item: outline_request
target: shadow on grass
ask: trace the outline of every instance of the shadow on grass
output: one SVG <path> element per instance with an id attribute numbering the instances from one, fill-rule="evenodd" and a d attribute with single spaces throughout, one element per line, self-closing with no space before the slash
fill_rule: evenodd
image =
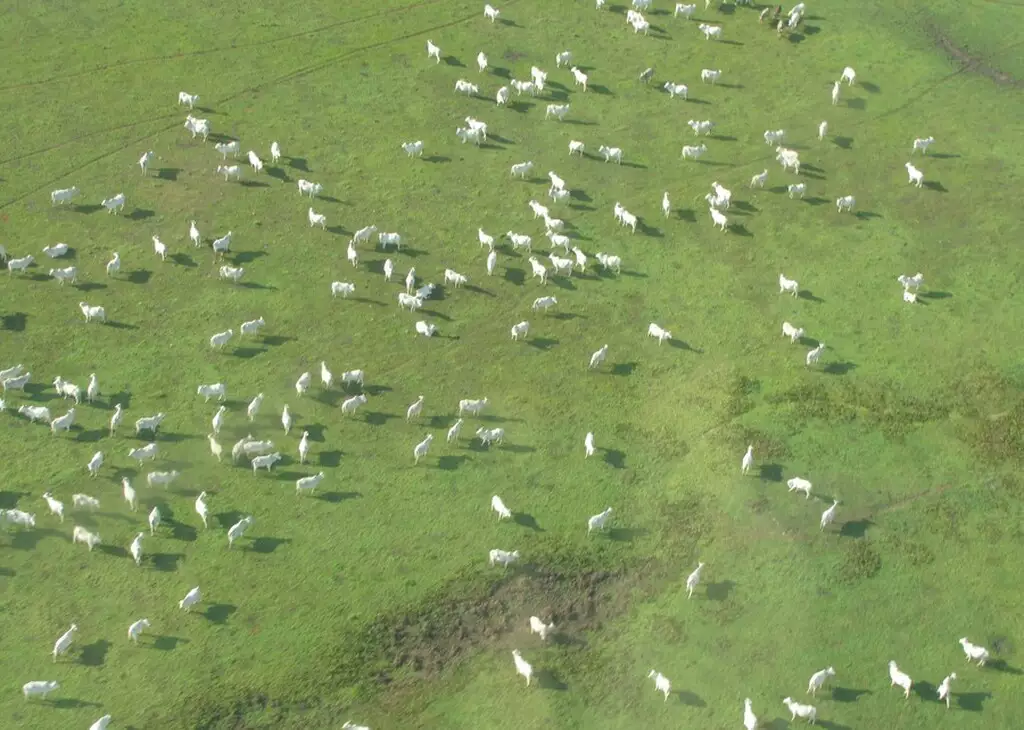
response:
<path id="1" fill-rule="evenodd" d="M 230 511 L 228 512 L 217 513 L 214 518 L 221 528 L 227 529 L 239 521 L 244 515 L 244 513 L 237 511 Z"/>
<path id="2" fill-rule="evenodd" d="M 225 624 L 232 614 L 237 611 L 237 606 L 229 604 L 215 604 L 208 607 L 202 615 L 208 620 L 213 623 L 220 624 Z"/>
<path id="3" fill-rule="evenodd" d="M 1024 671 L 1008 664 L 1005 660 L 999 659 L 995 660 L 990 660 L 986 663 L 985 667 L 993 670 L 1015 675 L 1020 675 L 1024 674 Z"/>
<path id="4" fill-rule="evenodd" d="M 337 504 L 347 500 L 361 498 L 362 494 L 359 492 L 328 492 L 314 496 L 316 498 L 327 503 Z"/>
<path id="5" fill-rule="evenodd" d="M 635 362 L 629 362 L 627 363 L 616 363 L 611 369 L 611 374 L 621 376 L 629 376 L 634 372 L 638 364 Z"/>
<path id="6" fill-rule="evenodd" d="M 705 701 L 698 694 L 684 690 L 678 690 L 672 693 L 678 698 L 680 703 L 692 707 L 703 708 L 707 706 Z"/>
<path id="7" fill-rule="evenodd" d="M 517 513 L 513 513 L 513 520 L 516 524 L 538 532 L 545 532 L 539 525 L 533 515 L 526 513 Z"/>
<path id="8" fill-rule="evenodd" d="M 850 362 L 834 362 L 828 364 L 823 368 L 823 372 L 834 375 L 844 375 L 857 368 L 857 364 Z"/>
<path id="9" fill-rule="evenodd" d="M 172 651 L 180 644 L 184 645 L 190 643 L 190 640 L 186 638 L 167 635 L 162 635 L 154 638 L 152 645 L 153 648 L 162 651 Z"/>
<path id="10" fill-rule="evenodd" d="M 110 545 L 105 545 L 101 544 L 95 549 L 106 555 L 112 556 L 121 559 L 127 559 L 129 556 L 128 550 L 123 547 Z"/>
<path id="11" fill-rule="evenodd" d="M 178 563 L 185 558 L 184 553 L 156 553 L 151 556 L 151 563 L 155 570 L 166 572 L 175 572 L 178 568 Z"/>
<path id="12" fill-rule="evenodd" d="M 93 282 L 86 282 L 82 283 L 78 283 L 73 285 L 77 290 L 84 292 L 88 292 L 107 288 L 107 285 L 103 283 Z"/>
<path id="13" fill-rule="evenodd" d="M 262 554 L 268 554 L 273 553 L 279 546 L 288 544 L 293 541 L 289 538 L 260 537 L 253 540 L 247 549 L 245 550 Z"/>
<path id="14" fill-rule="evenodd" d="M 439 458 L 438 463 L 438 468 L 448 471 L 454 471 L 467 461 L 468 457 L 461 455 L 444 455 Z"/>
<path id="15" fill-rule="evenodd" d="M 89 707 L 103 707 L 100 703 L 82 700 L 74 698 L 63 698 L 46 702 L 55 709 L 79 709 Z"/>
<path id="16" fill-rule="evenodd" d="M 568 684 L 562 681 L 559 677 L 553 670 L 545 669 L 540 669 L 536 671 L 537 684 L 540 688 L 549 690 L 564 691 L 568 689 Z"/>
<path id="17" fill-rule="evenodd" d="M 143 269 L 139 269 L 129 273 L 126 280 L 134 284 L 147 284 L 152 275 L 151 271 Z"/>
<path id="18" fill-rule="evenodd" d="M 868 528 L 875 525 L 870 519 L 865 518 L 860 520 L 855 520 L 844 522 L 839 534 L 844 537 L 858 539 L 864 537 Z"/>
<path id="19" fill-rule="evenodd" d="M 544 351 L 551 349 L 555 345 L 559 344 L 559 340 L 551 338 L 533 338 L 532 340 L 528 340 L 527 344 L 539 350 Z"/>
<path id="20" fill-rule="evenodd" d="M 101 639 L 82 647 L 79 662 L 87 666 L 100 666 L 104 664 L 107 653 L 113 644 L 105 639 Z"/>
<path id="21" fill-rule="evenodd" d="M 617 469 L 622 469 L 626 467 L 625 461 L 626 457 L 625 453 L 623 451 L 614 449 L 603 449 L 604 453 L 604 457 L 603 458 L 606 463 Z"/>
<path id="22" fill-rule="evenodd" d="M 633 542 L 638 538 L 646 536 L 649 532 L 648 528 L 638 527 L 633 528 L 621 527 L 614 527 L 607 530 L 608 539 L 619 542 Z"/>
<path id="23" fill-rule="evenodd" d="M 365 413 L 364 419 L 369 425 L 378 426 L 385 425 L 389 419 L 396 419 L 400 417 L 398 415 L 372 411 Z"/>
<path id="24" fill-rule="evenodd" d="M 709 600 L 721 601 L 727 599 L 732 591 L 736 587 L 736 583 L 730 580 L 726 580 L 716 583 L 711 583 L 707 585 L 707 596 Z"/>
<path id="25" fill-rule="evenodd" d="M 824 303 L 825 300 L 821 298 L 816 296 L 809 290 L 805 289 L 801 289 L 798 294 L 798 298 L 808 301 L 819 303 Z"/>
<path id="26" fill-rule="evenodd" d="M 832 699 L 838 702 L 850 703 L 855 702 L 862 696 L 872 694 L 872 691 L 867 689 L 856 689 L 850 688 L 836 687 L 832 689 Z"/>
<path id="27" fill-rule="evenodd" d="M 0 329 L 17 332 L 25 331 L 28 315 L 22 311 L 10 314 L 4 315 L 0 319 Z"/>
<path id="28" fill-rule="evenodd" d="M 783 475 L 783 468 L 780 464 L 764 464 L 760 466 L 759 472 L 759 476 L 762 481 L 781 482 Z"/>

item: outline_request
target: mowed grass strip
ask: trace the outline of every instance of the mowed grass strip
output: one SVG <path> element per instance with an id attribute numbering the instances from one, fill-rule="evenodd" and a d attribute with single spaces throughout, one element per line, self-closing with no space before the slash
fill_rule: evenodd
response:
<path id="1" fill-rule="evenodd" d="M 1012 86 L 952 63 L 933 31 L 958 39 L 950 2 L 929 8 L 869 3 L 854 15 L 832 1 L 811 7 L 800 34 L 780 39 L 747 8 L 724 5 L 697 14 L 724 26 L 726 43 L 705 42 L 694 23 L 653 12 L 651 37 L 635 36 L 616 9 L 518 1 L 492 26 L 475 3 L 378 3 L 371 9 L 280 2 L 243 11 L 97 3 L 4 16 L 5 29 L 26 46 L 6 89 L 0 221 L 9 255 L 35 254 L 38 265 L 0 289 L 0 368 L 24 362 L 34 383 L 6 401 L 66 409 L 48 384 L 56 374 L 82 385 L 96 371 L 103 392 L 65 436 L 6 413 L 2 507 L 36 512 L 37 528 L 4 538 L 3 716 L 29 730 L 111 714 L 125 727 L 335 727 L 348 718 L 376 727 L 656 727 L 737 725 L 747 695 L 765 726 L 785 726 L 784 695 L 800 700 L 811 672 L 835 664 L 838 677 L 816 702 L 823 726 L 994 727 L 1020 714 L 1014 550 L 1020 543 L 1021 373 L 1012 340 L 1020 314 L 1004 242 L 1012 239 L 1021 108 Z M 620 254 L 624 271 L 532 281 L 527 257 L 501 245 L 496 276 L 487 278 L 475 230 L 528 232 L 547 254 L 527 200 L 546 202 L 584 252 Z M 227 382 L 225 449 L 246 434 L 272 439 L 287 458 L 269 474 L 213 460 L 205 440 L 216 406 L 195 395 L 197 384 Z M 182 130 L 177 91 L 201 94 L 195 114 L 269 163 L 263 175 L 228 184 L 214 173 L 221 156 Z M 321 360 L 334 372 L 364 368 L 369 402 L 351 419 L 340 415 L 343 392 L 317 386 Z M 140 469 L 127 456 L 134 419 L 164 411 L 158 462 Z M 344 262 L 347 238 L 368 223 L 404 236 L 399 254 L 363 245 L 358 270 Z M 441 290 L 417 315 L 398 311 L 396 295 L 410 266 Z M 550 71 L 548 93 L 495 107 L 497 87 L 528 77 L 531 64 Z M 734 191 L 730 234 L 712 230 L 703 197 L 715 179 Z M 800 178 L 782 171 L 760 134 L 783 127 L 804 164 Z M 239 287 L 219 280 L 209 241 L 233 231 L 231 264 L 247 268 Z M 459 445 L 444 444 L 459 399 L 490 397 L 483 419 L 467 419 Z M 679 160 L 692 118 L 717 123 L 701 162 Z M 138 569 L 126 552 L 153 505 L 165 516 Z M 929 186 L 912 189 L 903 168 L 915 136 L 938 138 L 928 157 L 914 156 Z M 488 122 L 491 141 L 481 149 L 459 144 L 454 132 L 468 114 Z M 955 639 L 965 635 L 995 652 L 989 669 L 967 668 Z M 52 703 L 24 703 L 16 688 L 35 678 L 62 682 Z M 585 95 L 552 60 L 567 47 L 591 78 Z M 917 681 L 909 703 L 887 687 L 890 658 Z M 904 305 L 895 276 L 925 272 L 920 306 Z M 72 620 L 82 628 L 68 657 L 53 665 L 48 650 Z M 574 196 L 564 207 L 546 199 L 548 169 L 564 176 Z M 513 676 L 510 649 L 519 648 L 538 672 L 536 688 Z M 74 523 L 100 532 L 104 544 L 90 554 L 69 540 Z M 521 550 L 520 568 L 487 570 L 488 549 Z M 74 208 L 50 208 L 48 191 L 76 184 L 84 192 Z M 563 627 L 546 646 L 527 634 L 530 614 Z M 955 669 L 954 715 L 935 702 L 934 685 Z M 484 449 L 470 440 L 477 426 L 505 428 L 505 444 Z M 586 536 L 586 518 L 611 505 L 616 513 L 605 535 Z M 830 84 L 848 63 L 859 81 L 831 106 Z M 113 325 L 86 327 L 76 305 L 103 304 Z M 673 680 L 674 695 L 664 704 L 645 675 L 653 666 Z M 708 563 L 702 588 L 688 601 L 682 583 L 699 559 Z M 144 487 L 151 468 L 183 472 L 167 491 Z M 613 222 L 616 200 L 642 219 L 635 236 Z M 293 480 L 324 470 L 317 496 L 296 497 Z M 127 642 L 126 626 L 145 615 L 154 626 L 137 647 Z M 47 268 L 78 265 L 79 286 L 57 286 Z M 225 531 L 246 514 L 256 522 L 230 552 Z M 429 432 L 436 436 L 426 464 L 413 468 L 411 448 Z M 119 496 L 123 475 L 139 489 L 140 510 L 132 514 Z M 200 491 L 210 492 L 211 526 L 204 530 L 192 504 Z M 325 194 L 311 203 L 297 194 L 297 178 L 322 182 Z M 209 335 L 233 327 L 237 337 L 221 354 L 208 349 Z M 97 514 L 70 511 L 76 491 L 101 499 Z M 44 490 L 67 503 L 65 524 L 45 513 Z M 196 584 L 205 598 L 191 617 L 175 605 Z M 487 505 L 497 492 L 517 515 L 500 524 Z M 817 519 L 834 498 L 841 500 L 837 522 L 822 534 Z M 121 217 L 95 207 L 122 190 L 129 201 Z M 264 315 L 262 336 L 241 341 L 237 325 Z M 466 289 L 440 287 L 445 267 L 470 276 Z M 785 491 L 793 475 L 815 483 L 810 500 Z M 572 105 L 565 123 L 542 120 L 546 103 Z M 38 250 L 62 240 L 74 251 L 52 264 Z M 304 429 L 314 444 L 310 464 L 298 465 L 296 446 Z M 623 166 L 600 162 L 599 144 L 623 147 Z M 739 457 L 752 442 L 757 460 L 752 477 L 739 475 Z M 783 319 L 808 330 L 800 345 L 779 336 Z M 828 347 L 818 369 L 804 367 L 804 353 L 820 341 Z M 1001 34 L 980 56 L 994 68 L 1007 47 Z M 691 101 L 668 100 L 664 80 L 688 84 Z M 777 294 L 778 273 L 800 281 L 801 297 Z M 610 356 L 599 372 L 586 372 L 590 354 L 607 342 Z M 128 409 L 116 438 L 105 431 L 115 402 Z M 676 336 L 661 347 L 644 333 L 653 320 Z M 100 477 L 89 479 L 84 465 L 97 449 L 107 456 Z M 121 276 L 108 280 L 102 267 L 116 249 L 124 260 Z M 405 423 L 405 409 L 422 393 L 426 407 L 418 423 Z M 424 139 L 424 160 L 407 160 L 399 144 Z M 355 296 L 332 301 L 329 283 L 353 281 Z M 458 77 L 480 84 L 480 99 L 453 93 Z M 533 179 L 510 180 L 510 165 L 532 159 Z M 246 422 L 245 405 L 260 391 L 267 397 L 254 423 Z M 308 205 L 327 216 L 327 232 L 307 226 Z M 536 296 L 559 298 L 548 315 L 529 311 Z M 854 215 L 835 213 L 835 197 L 856 195 Z M 509 327 L 530 319 L 527 342 L 510 342 Z M 431 341 L 413 334 L 417 318 L 439 326 Z M 287 437 L 278 423 L 285 402 L 297 420 Z M 718 86 L 700 84 L 701 68 L 723 69 Z M 292 386 L 305 370 L 315 386 L 301 399 Z M 148 178 L 135 165 L 147 149 L 157 153 Z M 785 184 L 807 182 L 806 199 L 789 200 Z M 427 38 L 442 46 L 442 64 L 426 61 Z M 599 453 L 584 460 L 583 436 L 594 431 Z M 206 244 L 195 250 L 186 235 L 194 218 Z M 167 263 L 152 253 L 153 234 L 170 246 Z M 569 158 L 569 139 L 584 140 L 588 156 Z M 749 190 L 749 177 L 768 168 L 766 188 Z M 483 49 L 493 68 L 479 75 L 473 59 Z M 658 70 L 650 88 L 635 79 L 648 65 Z M 283 146 L 282 163 L 269 165 L 271 140 Z M 387 256 L 397 268 L 391 285 L 380 274 Z M 667 189 L 674 213 L 665 220 L 659 202 Z M 985 8 L 992 28 L 1013 21 Z"/>

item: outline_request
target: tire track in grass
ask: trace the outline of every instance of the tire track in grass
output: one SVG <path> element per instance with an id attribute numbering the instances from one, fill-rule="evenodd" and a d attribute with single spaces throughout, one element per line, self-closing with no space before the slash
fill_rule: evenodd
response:
<path id="1" fill-rule="evenodd" d="M 454 20 L 343 52 L 313 64 L 291 71 L 260 84 L 245 87 L 215 102 L 217 107 L 227 104 L 246 94 L 257 93 L 322 70 L 363 53 L 467 22 L 477 17 L 478 12 Z M 168 131 L 178 126 L 177 118 L 174 123 L 166 125 L 150 133 L 94 157 L 27 191 L 0 204 L 0 211 L 27 198 L 82 170 L 91 165 Z M 130 123 L 82 135 L 71 140 L 0 162 L 2 164 L 51 151 L 89 137 L 177 116 L 176 113 Z"/>
<path id="2" fill-rule="evenodd" d="M 440 3 L 449 0 L 425 0 L 418 3 L 346 20 L 338 21 L 311 29 L 269 39 L 181 53 L 127 60 L 109 64 L 100 65 L 89 69 L 77 71 L 69 74 L 4 86 L 0 86 L 0 92 L 21 89 L 79 78 L 99 72 L 117 69 L 138 64 L 193 58 L 222 53 L 263 47 L 311 36 L 349 25 L 375 19 Z"/>

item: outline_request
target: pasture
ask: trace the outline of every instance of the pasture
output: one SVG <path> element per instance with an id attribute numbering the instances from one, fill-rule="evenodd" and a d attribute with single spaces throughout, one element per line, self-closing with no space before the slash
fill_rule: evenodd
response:
<path id="1" fill-rule="evenodd" d="M 505 0 L 492 24 L 477 0 L 356 3 L 287 0 L 245 5 L 93 1 L 23 6 L 0 17 L 4 37 L 19 40 L 0 91 L 0 242 L 12 257 L 35 255 L 35 266 L 0 278 L 0 369 L 23 363 L 33 376 L 25 391 L 2 395 L 0 508 L 35 513 L 36 527 L 0 533 L 0 725 L 26 730 L 81 727 L 110 712 L 114 728 L 340 728 L 345 721 L 385 728 L 740 728 L 746 696 L 766 729 L 793 727 L 781 698 L 804 699 L 809 675 L 831 664 L 838 675 L 817 697 L 818 725 L 836 730 L 1012 727 L 1024 711 L 1024 622 L 1019 611 L 1024 487 L 1024 371 L 1020 359 L 1020 217 L 1024 8 L 1009 3 L 810 0 L 802 26 L 785 38 L 757 20 L 759 8 L 714 5 L 687 22 L 656 0 L 648 37 L 627 27 L 621 1 L 599 12 L 591 0 Z M 499 239 L 493 277 L 476 231 L 529 233 L 539 258 L 551 249 L 526 203 L 545 202 L 591 261 L 586 272 L 538 282 L 525 255 Z M 246 435 L 273 440 L 284 458 L 270 473 L 212 457 L 206 439 L 217 403 L 195 395 L 198 384 L 226 383 L 224 450 Z M 78 406 L 75 427 L 57 436 L 17 414 L 22 404 L 68 410 L 50 383 L 58 375 L 83 387 L 96 372 L 101 397 Z M 266 170 L 226 183 L 213 143 L 235 139 L 264 158 Z M 321 360 L 335 373 L 364 368 L 368 401 L 353 417 L 339 411 L 352 389 L 319 386 Z M 157 461 L 141 466 L 130 460 L 135 419 L 164 412 Z M 401 252 L 361 243 L 357 269 L 345 260 L 351 234 L 368 224 L 403 235 Z M 549 72 L 547 90 L 496 106 L 495 92 L 535 65 Z M 439 288 L 414 315 L 396 306 L 408 268 Z M 799 176 L 783 171 L 761 134 L 781 127 L 804 164 Z M 733 190 L 727 233 L 713 228 L 704 198 L 714 180 Z M 692 119 L 716 122 L 700 161 L 679 159 Z M 200 94 L 194 114 L 211 122 L 210 140 L 189 138 L 178 91 Z M 490 405 L 446 444 L 459 399 L 486 397 Z M 454 133 L 468 114 L 489 124 L 486 145 L 460 144 Z M 987 667 L 968 666 L 956 640 L 965 636 L 993 652 Z M 584 94 L 553 57 L 567 48 L 590 79 Z M 49 700 L 23 700 L 19 687 L 32 679 L 61 682 Z M 925 274 L 917 304 L 903 303 L 897 275 Z M 68 654 L 54 663 L 49 650 L 72 621 L 80 630 Z M 916 681 L 908 700 L 888 682 L 889 659 Z M 506 570 L 486 565 L 489 549 L 519 550 L 523 559 Z M 73 524 L 98 532 L 103 543 L 91 552 L 71 541 Z M 571 200 L 551 203 L 546 171 L 565 177 Z M 858 75 L 833 107 L 830 86 L 848 64 Z M 483 447 L 473 436 L 478 427 L 506 429 L 505 443 Z M 528 633 L 531 614 L 558 626 L 546 643 Z M 616 201 L 641 218 L 635 234 L 614 222 Z M 225 532 L 245 514 L 255 522 L 230 551 Z M 532 687 L 513 673 L 513 648 L 534 666 Z M 181 471 L 169 488 L 145 486 L 149 470 Z M 108 323 L 85 323 L 78 302 L 105 306 Z M 59 286 L 47 269 L 77 265 L 78 283 Z M 934 689 L 953 670 L 957 675 L 948 712 Z M 613 506 L 609 527 L 587 536 L 587 518 Z M 295 480 L 324 471 L 315 494 L 296 496 Z M 73 205 L 51 206 L 50 190 L 80 187 Z M 666 702 L 646 675 L 654 667 L 673 682 Z M 231 253 L 216 261 L 209 242 L 231 230 Z M 246 268 L 238 285 L 217 278 L 221 262 Z M 620 275 L 600 270 L 597 251 L 621 256 Z M 98 512 L 71 509 L 72 493 L 98 497 Z M 64 524 L 46 510 L 46 490 L 67 504 Z M 209 492 L 209 530 L 192 509 L 199 492 Z M 516 514 L 500 522 L 487 506 L 496 493 Z M 300 177 L 325 186 L 313 202 L 296 192 Z M 197 584 L 203 600 L 190 615 L 176 605 Z M 153 625 L 134 646 L 125 630 L 142 616 Z M 123 476 L 139 491 L 137 513 L 120 496 Z M 707 566 L 690 600 L 684 581 L 700 560 Z M 621 166 L 596 155 L 602 143 L 625 150 Z M 779 336 L 783 320 L 807 330 L 798 344 Z M 565 121 L 544 120 L 545 105 L 569 102 Z M 239 323 L 265 317 L 259 336 L 239 338 Z M 141 567 L 127 553 L 137 532 L 146 531 Z M 786 489 L 798 475 L 815 484 L 809 499 Z M 429 455 L 414 467 L 413 445 L 434 433 Z M 123 212 L 109 216 L 99 201 L 124 192 Z M 446 267 L 469 276 L 466 287 L 442 286 Z M 800 296 L 778 293 L 779 272 L 799 282 Z M 688 84 L 689 100 L 669 99 L 663 82 Z M 479 98 L 452 92 L 459 77 L 480 85 Z M 721 24 L 723 40 L 705 41 L 698 22 Z M 662 345 L 645 334 L 651 321 L 675 335 Z M 923 188 L 907 184 L 908 159 L 925 172 Z M 236 337 L 220 352 L 208 337 L 233 327 Z M 838 498 L 836 522 L 819 531 L 820 513 Z M 354 282 L 353 296 L 331 298 L 331 281 Z M 51 262 L 39 249 L 62 241 L 69 255 Z M 145 515 L 157 505 L 164 522 L 150 538 Z M 526 181 L 509 177 L 511 164 L 534 161 Z M 423 139 L 423 158 L 407 158 L 400 144 Z M 118 434 L 107 433 L 115 403 L 126 409 Z M 910 152 L 913 139 L 935 136 L 927 156 Z M 295 451 L 304 430 L 313 448 L 306 465 Z M 529 309 L 544 294 L 559 300 L 547 314 Z M 404 410 L 422 394 L 423 415 L 407 423 Z M 308 205 L 326 216 L 326 230 L 307 224 Z M 252 424 L 245 408 L 258 392 L 266 399 Z M 701 68 L 723 69 L 717 85 L 700 83 Z M 608 360 L 589 371 L 590 354 L 607 343 Z M 837 213 L 835 198 L 856 195 L 853 213 Z M 512 342 L 508 328 L 527 319 L 526 341 Z M 85 468 L 96 450 L 106 459 L 96 479 Z M 314 384 L 299 398 L 293 384 L 307 370 Z M 285 403 L 296 419 L 289 436 L 279 425 Z M 789 199 L 786 184 L 806 182 L 806 198 Z M 419 319 L 438 326 L 432 339 L 413 332 Z M 739 472 L 747 444 L 755 450 L 751 474 Z M 156 153 L 147 176 L 135 164 L 147 149 Z M 114 250 L 123 260 L 119 275 L 103 271 Z M 827 344 L 817 366 L 803 360 L 817 343 Z M 440 64 L 426 58 L 428 38 L 443 49 Z M 585 433 L 594 432 L 597 454 L 584 459 Z M 585 141 L 586 156 L 568 156 L 569 140 Z M 169 247 L 166 262 L 153 253 L 153 235 Z M 202 232 L 202 248 L 189 243 L 189 220 Z M 479 74 L 474 58 L 483 49 L 492 67 Z M 392 283 L 380 273 L 386 257 L 396 264 Z M 747 187 L 766 168 L 764 189 Z"/>

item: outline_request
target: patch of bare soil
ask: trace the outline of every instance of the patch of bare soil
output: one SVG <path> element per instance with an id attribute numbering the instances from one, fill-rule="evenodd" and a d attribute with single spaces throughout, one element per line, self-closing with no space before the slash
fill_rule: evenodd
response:
<path id="1" fill-rule="evenodd" d="M 1024 87 L 1024 83 L 1010 74 L 995 68 L 987 64 L 979 57 L 971 54 L 963 48 L 954 43 L 952 39 L 933 26 L 930 30 L 935 42 L 947 55 L 963 65 L 965 70 L 985 76 L 1001 84 L 1019 88 Z"/>
<path id="2" fill-rule="evenodd" d="M 428 679 L 450 669 L 473 649 L 513 644 L 529 633 L 528 620 L 531 614 L 556 625 L 556 638 L 576 637 L 624 611 L 631 592 L 627 573 L 602 571 L 571 574 L 526 567 L 515 573 L 510 569 L 508 578 L 493 584 L 485 594 L 445 598 L 420 606 L 417 611 L 380 619 L 369 631 L 375 638 L 375 650 L 384 661 L 377 668 L 377 681 L 389 683 L 392 671 L 409 669 L 422 679 Z"/>

